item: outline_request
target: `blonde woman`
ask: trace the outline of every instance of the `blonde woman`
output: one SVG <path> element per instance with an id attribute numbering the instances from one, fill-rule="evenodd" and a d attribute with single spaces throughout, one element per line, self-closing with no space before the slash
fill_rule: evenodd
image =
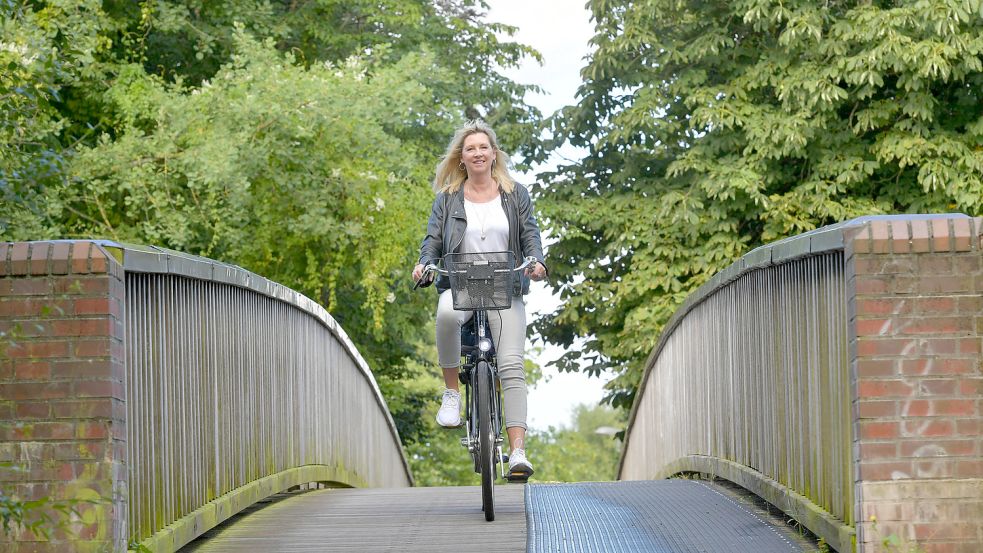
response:
<path id="1" fill-rule="evenodd" d="M 520 277 L 510 309 L 499 311 L 501 317 L 488 317 L 495 344 L 502 387 L 506 431 L 510 445 L 509 468 L 511 473 L 524 472 L 529 476 L 534 472 L 525 451 L 527 392 L 524 370 L 526 315 L 523 296 L 528 293 L 530 280 L 543 280 L 547 275 L 540 232 L 533 215 L 531 199 L 527 189 L 513 180 L 507 170 L 508 156 L 499 149 L 496 136 L 491 127 L 480 121 L 472 121 L 457 130 L 437 168 L 433 186 L 436 194 L 417 266 L 413 270 L 414 281 L 421 279 L 426 264 L 435 263 L 448 253 L 475 253 L 511 250 L 519 261 L 530 255 L 539 261 Z M 446 387 L 436 420 L 443 427 L 461 426 L 461 405 L 458 378 L 461 355 L 461 326 L 473 316 L 469 311 L 454 311 L 447 278 L 442 276 L 435 282 L 439 294 L 436 324 L 436 339 L 439 361 Z"/>

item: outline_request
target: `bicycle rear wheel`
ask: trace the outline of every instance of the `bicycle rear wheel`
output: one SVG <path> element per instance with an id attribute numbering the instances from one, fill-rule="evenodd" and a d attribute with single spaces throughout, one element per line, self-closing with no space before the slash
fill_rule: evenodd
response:
<path id="1" fill-rule="evenodd" d="M 494 508 L 495 452 L 495 432 L 492 419 L 492 414 L 494 386 L 493 377 L 489 364 L 484 361 L 480 361 L 475 368 L 475 381 L 473 385 L 475 390 L 478 413 L 478 452 L 481 477 L 482 503 L 486 521 L 493 521 L 495 517 Z"/>

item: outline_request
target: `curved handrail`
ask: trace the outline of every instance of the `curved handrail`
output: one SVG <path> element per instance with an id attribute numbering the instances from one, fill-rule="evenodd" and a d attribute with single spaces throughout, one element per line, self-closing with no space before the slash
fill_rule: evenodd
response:
<path id="1" fill-rule="evenodd" d="M 126 292 L 127 442 L 130 541 L 139 541 L 154 551 L 173 551 L 250 504 L 287 488 L 312 481 L 351 486 L 402 486 L 414 484 L 394 422 L 371 371 L 340 325 L 319 305 L 302 294 L 236 266 L 160 248 L 98 241 L 124 267 Z"/>
<path id="2" fill-rule="evenodd" d="M 757 248 L 717 274 L 687 298 L 668 323 L 649 357 L 631 413 L 619 467 L 620 479 L 660 478 L 687 472 L 709 473 L 731 480 L 775 504 L 840 551 L 849 549 L 855 532 L 854 477 L 851 356 L 850 343 L 857 338 L 850 322 L 852 260 L 848 244 L 851 233 L 876 220 L 969 219 L 965 214 L 864 217 L 820 229 Z"/>

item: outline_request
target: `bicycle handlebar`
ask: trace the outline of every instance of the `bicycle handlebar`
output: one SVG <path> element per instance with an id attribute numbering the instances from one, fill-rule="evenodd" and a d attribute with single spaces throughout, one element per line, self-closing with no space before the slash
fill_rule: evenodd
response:
<path id="1" fill-rule="evenodd" d="M 427 264 L 424 268 L 421 278 L 416 282 L 413 289 L 416 290 L 435 273 L 442 275 L 449 275 L 449 271 L 440 268 L 434 264 Z M 498 269 L 494 272 L 502 272 L 511 271 L 516 272 L 523 271 L 532 264 L 539 261 L 533 256 L 527 256 L 524 260 L 522 264 L 510 270 L 508 269 Z M 424 286 L 430 286 L 428 284 Z"/>

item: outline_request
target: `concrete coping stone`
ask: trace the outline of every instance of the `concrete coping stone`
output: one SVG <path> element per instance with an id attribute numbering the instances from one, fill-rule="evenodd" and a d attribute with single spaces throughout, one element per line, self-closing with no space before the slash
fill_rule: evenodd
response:
<path id="1" fill-rule="evenodd" d="M 800 258 L 813 253 L 810 248 L 811 242 L 811 237 L 797 236 L 792 238 L 780 241 L 771 245 L 772 253 L 772 264 L 778 264 Z"/>
<path id="2" fill-rule="evenodd" d="M 735 280 L 745 273 L 747 270 L 746 260 L 742 257 L 720 272 L 722 276 L 722 284 L 726 284 Z"/>
<path id="3" fill-rule="evenodd" d="M 741 258 L 744 262 L 746 269 L 754 269 L 763 268 L 772 265 L 772 249 L 770 245 L 766 245 L 757 248 L 746 254 Z"/>

